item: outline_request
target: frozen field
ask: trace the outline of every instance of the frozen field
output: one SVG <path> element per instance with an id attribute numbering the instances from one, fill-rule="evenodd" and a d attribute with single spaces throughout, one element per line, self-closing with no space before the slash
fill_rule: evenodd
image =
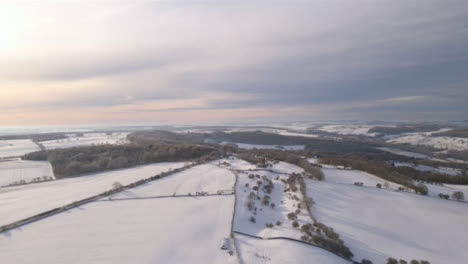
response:
<path id="1" fill-rule="evenodd" d="M 93 202 L 77 208 L 10 231 L 5 234 L 0 234 L 0 263 L 30 264 L 37 263 L 60 264 L 67 263 L 72 264 L 93 263 L 98 264 L 107 263 L 111 264 L 146 263 L 237 263 L 237 258 L 220 249 L 220 240 L 229 237 L 234 198 L 233 196 L 217 196 L 211 197 L 170 198 L 103 202 Z"/>
<path id="2" fill-rule="evenodd" d="M 384 183 L 388 182 L 390 190 L 391 189 L 397 190 L 401 185 L 391 182 L 385 180 L 363 171 L 355 170 L 342 170 L 334 168 L 322 168 L 322 172 L 324 173 L 326 182 L 345 184 L 352 184 L 355 182 L 362 182 L 364 186 L 368 186 L 375 187 L 379 182 L 384 188 Z"/>
<path id="3" fill-rule="evenodd" d="M 455 192 L 460 191 L 464 193 L 465 200 L 468 200 L 468 189 L 463 188 L 467 185 L 449 185 L 451 184 L 438 185 L 425 183 L 425 184 L 428 188 L 429 195 L 431 196 L 438 197 L 439 193 L 449 195 L 451 196 Z"/>
<path id="4" fill-rule="evenodd" d="M 386 142 L 400 144 L 408 143 L 414 145 L 426 145 L 431 146 L 435 148 L 439 149 L 460 150 L 458 151 L 468 150 L 468 139 L 464 138 L 450 137 L 436 137 L 428 136 L 420 134 L 413 134 L 409 135 L 405 135 L 397 138 L 391 139 Z"/>
<path id="5" fill-rule="evenodd" d="M 432 172 L 436 173 L 445 174 L 453 176 L 461 174 L 463 172 L 461 171 L 462 170 L 445 167 L 436 168 L 424 165 L 419 164 L 417 165 L 409 163 L 403 162 L 394 162 L 395 167 L 405 166 L 413 168 L 420 171 Z"/>
<path id="6" fill-rule="evenodd" d="M 344 264 L 349 262 L 327 251 L 318 248 L 287 240 L 261 240 L 237 234 L 235 236 L 240 253 L 240 256 L 244 263 L 249 263 L 294 264 L 308 264 L 312 263 L 321 264 Z"/>
<path id="7" fill-rule="evenodd" d="M 190 194 L 194 195 L 198 192 L 205 192 L 211 194 L 215 194 L 219 191 L 227 190 L 230 194 L 234 190 L 235 176 L 232 172 L 226 169 L 220 168 L 212 164 L 203 164 L 169 176 L 162 179 L 150 182 L 135 188 L 129 189 L 111 196 L 112 199 L 123 198 L 146 197 L 170 195 L 185 195 Z"/>
<path id="8" fill-rule="evenodd" d="M 239 148 L 244 149 L 270 149 L 285 150 L 290 151 L 303 150 L 305 146 L 303 145 L 270 145 L 250 144 L 242 143 L 226 142 L 221 142 L 221 144 L 236 144 Z"/>
<path id="9" fill-rule="evenodd" d="M 360 260 L 366 258 L 371 260 L 375 263 L 385 263 L 385 259 L 389 257 L 408 259 L 425 259 L 433 263 L 464 264 L 468 258 L 467 229 L 468 231 L 468 204 L 450 201 L 408 193 L 391 191 L 374 188 L 360 188 L 355 186 L 307 180 L 307 193 L 317 202 L 312 208 L 312 214 L 320 221 L 334 228 L 355 255 L 354 260 Z"/>
<path id="10" fill-rule="evenodd" d="M 369 125 L 327 125 L 320 128 L 318 129 L 326 132 L 339 134 L 344 135 L 359 135 L 374 136 L 377 134 L 373 133 L 369 133 L 369 129 L 370 129 L 375 126 Z"/>
<path id="11" fill-rule="evenodd" d="M 184 166 L 184 163 L 157 163 L 154 164 L 127 169 L 112 171 L 85 176 L 34 184 L 0 189 L 0 226 L 32 216 L 42 212 L 62 206 L 103 192 L 112 189 L 114 181 L 123 184 L 127 184 L 156 175 L 162 172 Z"/>
<path id="12" fill-rule="evenodd" d="M 75 134 L 68 134 L 66 139 L 53 140 L 41 142 L 42 145 L 47 149 L 67 148 L 81 146 L 99 145 L 106 144 L 123 144 L 127 142 L 126 137 L 129 133 L 124 133 L 118 132 L 120 133 L 113 133 L 109 135 L 105 133 L 86 133 L 82 136 L 78 136 Z"/>
<path id="13" fill-rule="evenodd" d="M 19 140 L 0 140 L 0 158 L 11 157 L 18 157 L 31 152 L 38 151 L 40 150 L 39 146 L 29 139 L 23 139 Z"/>
<path id="14" fill-rule="evenodd" d="M 14 160 L 0 161 L 0 187 L 5 186 L 23 181 L 27 183 L 38 177 L 42 180 L 46 177 L 49 179 L 55 179 L 51 166 L 49 162 L 39 161 L 31 161 L 15 159 Z"/>

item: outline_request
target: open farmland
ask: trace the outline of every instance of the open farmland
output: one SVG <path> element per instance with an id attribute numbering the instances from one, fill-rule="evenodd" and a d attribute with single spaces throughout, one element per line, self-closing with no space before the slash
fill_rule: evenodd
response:
<path id="1" fill-rule="evenodd" d="M 234 200 L 234 196 L 218 196 L 214 197 L 198 197 L 93 202 L 9 232 L 0 236 L 0 263 L 47 263 L 51 264 L 76 263 L 114 264 L 141 263 L 237 263 L 236 257 L 220 249 L 220 241 L 229 237 Z"/>
<path id="2" fill-rule="evenodd" d="M 283 264 L 307 264 L 311 263 L 324 264 L 346 264 L 350 262 L 322 249 L 296 242 L 287 240 L 264 240 L 253 238 L 247 236 L 236 234 L 236 241 L 239 249 L 241 260 L 245 263 L 260 263 Z"/>
<path id="3" fill-rule="evenodd" d="M 468 230 L 468 204 L 433 198 L 409 193 L 339 184 L 307 180 L 307 193 L 313 198 L 316 203 L 312 208 L 312 214 L 320 221 L 326 223 L 337 231 L 355 255 L 354 259 L 359 260 L 366 258 L 371 260 L 375 263 L 384 263 L 388 257 L 407 259 L 425 259 L 435 263 L 464 263 L 468 256 L 468 247 L 466 243 L 466 230 Z"/>
<path id="4" fill-rule="evenodd" d="M 40 181 L 49 180 L 55 179 L 50 163 L 46 161 L 30 161 L 16 159 L 0 161 L 0 187 L 11 185 Z"/>
<path id="5" fill-rule="evenodd" d="M 126 138 L 129 133 L 116 132 L 114 133 L 94 133 L 74 134 L 66 134 L 67 138 L 63 139 L 52 140 L 40 142 L 47 149 L 68 148 L 72 147 L 85 146 L 97 145 L 108 144 L 122 144 L 127 142 Z"/>
<path id="6" fill-rule="evenodd" d="M 19 139 L 17 140 L 0 140 L 0 158 L 13 157 L 18 157 L 28 153 L 40 150 L 39 146 L 30 139 Z"/>
<path id="7" fill-rule="evenodd" d="M 111 199 L 139 198 L 157 196 L 184 195 L 194 195 L 203 192 L 209 194 L 216 194 L 220 191 L 231 194 L 234 190 L 235 174 L 226 169 L 217 167 L 216 165 L 210 164 L 203 164 L 171 175 L 159 180 L 147 183 L 141 186 L 123 191 L 109 197 Z"/>
<path id="8" fill-rule="evenodd" d="M 182 167 L 185 163 L 179 162 L 174 163 L 159 163 L 127 169 L 106 172 L 88 175 L 79 177 L 13 187 L 4 188 L 0 189 L 0 226 L 8 224 L 40 213 L 52 209 L 113 189 L 113 183 L 118 182 L 124 185 L 159 174 L 159 173 Z"/>

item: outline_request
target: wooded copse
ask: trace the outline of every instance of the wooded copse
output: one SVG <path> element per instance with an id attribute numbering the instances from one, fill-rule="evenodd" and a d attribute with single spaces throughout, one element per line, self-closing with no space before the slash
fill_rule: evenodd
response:
<path id="1" fill-rule="evenodd" d="M 217 149 L 202 145 L 180 144 L 167 144 L 149 145 L 129 144 L 127 145 L 106 145 L 79 147 L 65 149 L 45 150 L 31 153 L 24 156 L 23 159 L 32 160 L 48 160 L 52 165 L 56 178 L 61 178 L 75 176 L 82 174 L 123 168 L 159 162 L 172 162 L 208 159 L 220 154 Z"/>

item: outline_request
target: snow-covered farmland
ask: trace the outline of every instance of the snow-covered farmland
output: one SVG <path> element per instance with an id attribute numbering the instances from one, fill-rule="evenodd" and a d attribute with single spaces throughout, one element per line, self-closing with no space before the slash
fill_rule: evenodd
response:
<path id="1" fill-rule="evenodd" d="M 333 168 L 323 168 L 322 171 L 324 173 L 326 182 L 345 184 L 354 184 L 355 182 L 359 182 L 366 186 L 376 187 L 377 184 L 381 184 L 383 188 L 386 181 L 390 189 L 397 190 L 401 185 L 391 182 L 385 180 L 373 175 L 366 172 L 361 171 L 357 170 L 345 170 Z"/>
<path id="2" fill-rule="evenodd" d="M 386 258 L 390 257 L 406 259 L 425 259 L 433 263 L 465 263 L 468 258 L 468 244 L 465 230 L 468 230 L 468 204 L 450 201 L 414 194 L 370 188 L 360 188 L 355 186 L 307 180 L 307 192 L 316 202 L 312 209 L 312 213 L 317 220 L 333 227 L 355 255 L 354 260 L 360 260 L 366 258 L 371 260 L 375 263 L 385 263 Z"/>
<path id="3" fill-rule="evenodd" d="M 395 154 L 397 155 L 409 157 L 423 159 L 427 159 L 440 162 L 448 162 L 445 160 L 436 158 L 428 156 L 428 155 L 412 152 L 400 150 L 398 149 L 382 147 L 377 148 L 377 149 Z"/>
<path id="4" fill-rule="evenodd" d="M 215 196 L 211 197 L 196 197 L 94 202 L 10 231 L 0 236 L 0 263 L 94 263 L 98 264 L 107 263 L 117 264 L 140 263 L 237 263 L 237 258 L 220 249 L 220 240 L 229 237 L 234 200 L 234 196 Z"/>
<path id="5" fill-rule="evenodd" d="M 227 142 L 221 142 L 221 144 L 236 144 L 239 148 L 244 149 L 272 149 L 283 150 L 292 151 L 303 150 L 305 146 L 303 145 L 271 145 L 251 144 L 241 143 Z"/>
<path id="6" fill-rule="evenodd" d="M 439 185 L 433 184 L 423 183 L 427 186 L 428 190 L 428 195 L 432 196 L 437 197 L 441 194 L 447 195 L 451 196 L 454 192 L 460 191 L 464 193 L 464 197 L 468 199 L 468 189 L 464 189 L 459 187 L 464 185 L 446 185 L 448 184 Z"/>
<path id="7" fill-rule="evenodd" d="M 17 184 L 21 182 L 28 183 L 37 180 L 39 177 L 41 181 L 46 180 L 55 179 L 51 166 L 49 162 L 39 161 L 31 161 L 16 159 L 10 160 L 0 161 L 0 187 L 5 186 L 12 184 Z"/>
<path id="8" fill-rule="evenodd" d="M 400 137 L 394 138 L 387 141 L 388 143 L 399 144 L 424 145 L 430 146 L 439 149 L 445 149 L 462 151 L 464 150 L 468 150 L 468 139 L 465 138 L 449 137 L 444 136 L 440 137 L 427 136 L 422 134 L 410 134 L 408 135 L 404 135 Z"/>
<path id="9" fill-rule="evenodd" d="M 169 176 L 159 180 L 150 182 L 145 184 L 116 194 L 110 197 L 112 199 L 161 196 L 177 194 L 178 195 L 185 195 L 190 194 L 194 195 L 198 192 L 202 192 L 210 194 L 215 194 L 219 191 L 223 191 L 223 193 L 230 193 L 234 191 L 235 175 L 230 171 L 212 164 L 203 164 Z"/>
<path id="10" fill-rule="evenodd" d="M 28 153 L 40 150 L 39 146 L 29 139 L 23 139 L 19 140 L 0 140 L 0 158 L 11 157 L 16 157 L 21 156 Z"/>
<path id="11" fill-rule="evenodd" d="M 99 173 L 86 176 L 46 182 L 21 186 L 11 187 L 0 189 L 0 226 L 32 216 L 42 212 L 56 208 L 103 192 L 112 189 L 114 181 L 123 184 L 127 184 L 159 174 L 159 173 L 184 166 L 184 162 L 177 163 L 159 163 L 127 169 Z"/>
<path id="12" fill-rule="evenodd" d="M 286 179 L 287 175 L 281 175 L 267 171 L 256 171 L 251 173 L 240 173 L 236 189 L 237 202 L 236 207 L 236 217 L 234 223 L 234 230 L 253 235 L 264 237 L 277 237 L 279 236 L 300 239 L 302 234 L 299 230 L 292 227 L 292 220 L 288 219 L 287 214 L 298 210 L 296 206 L 299 202 L 291 197 L 290 192 L 284 192 L 285 186 L 281 179 Z M 298 215 L 297 221 L 301 224 L 310 223 L 311 219 L 306 210 L 302 210 Z M 272 181 L 273 187 L 270 194 L 266 192 L 262 189 L 267 183 L 263 178 L 264 177 Z M 267 204 L 262 203 L 266 196 L 270 197 Z M 271 228 L 265 227 L 267 223 L 271 223 L 275 226 Z M 260 186 L 258 192 L 254 190 L 254 186 Z M 298 191 L 296 194 L 300 200 L 302 196 Z M 252 192 L 259 195 L 257 197 L 252 196 Z M 255 223 L 251 221 L 251 217 L 255 217 Z M 281 222 L 281 225 L 276 225 L 277 221 Z M 253 205 L 249 208 L 249 201 Z M 263 183 L 258 185 L 259 180 Z M 249 177 L 249 175 L 254 175 L 254 177 Z"/>
<path id="13" fill-rule="evenodd" d="M 424 165 L 419 164 L 417 165 L 411 163 L 401 162 L 394 162 L 394 166 L 399 167 L 404 166 L 413 168 L 420 171 L 431 172 L 450 175 L 455 176 L 460 174 L 463 172 L 459 169 L 457 169 L 445 167 L 436 168 Z"/>
<path id="14" fill-rule="evenodd" d="M 127 142 L 126 138 L 129 133 L 120 132 L 118 133 L 114 133 L 110 134 L 104 133 L 86 133 L 79 137 L 77 134 L 67 134 L 67 138 L 63 139 L 53 140 L 41 142 L 42 145 L 47 149 L 67 148 L 81 146 L 99 145 L 106 144 L 123 144 Z"/>
<path id="15" fill-rule="evenodd" d="M 261 240 L 242 235 L 236 234 L 235 236 L 241 258 L 244 263 L 259 263 L 284 264 L 288 263 L 293 264 L 307 264 L 311 263 L 324 264 L 344 264 L 349 262 L 325 250 L 312 246 L 292 241 L 284 240 Z"/>
<path id="16" fill-rule="evenodd" d="M 369 125 L 327 125 L 320 128 L 318 129 L 326 132 L 344 135 L 359 135 L 374 136 L 377 134 L 375 133 L 369 133 L 369 130 L 375 126 Z"/>

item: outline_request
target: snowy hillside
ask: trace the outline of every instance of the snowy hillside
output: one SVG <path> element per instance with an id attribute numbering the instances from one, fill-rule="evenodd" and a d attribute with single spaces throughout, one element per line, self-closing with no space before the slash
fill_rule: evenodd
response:
<path id="1" fill-rule="evenodd" d="M 446 263 L 463 264 L 468 258 L 468 247 L 466 243 L 466 234 L 463 230 L 468 230 L 468 204 L 450 201 L 403 192 L 399 192 L 379 189 L 307 180 L 307 193 L 317 202 L 312 208 L 312 214 L 320 221 L 326 223 L 337 231 L 355 255 L 354 259 L 359 260 L 366 258 L 371 260 L 375 263 L 384 263 L 388 257 L 408 259 L 425 259 L 435 263 Z"/>

